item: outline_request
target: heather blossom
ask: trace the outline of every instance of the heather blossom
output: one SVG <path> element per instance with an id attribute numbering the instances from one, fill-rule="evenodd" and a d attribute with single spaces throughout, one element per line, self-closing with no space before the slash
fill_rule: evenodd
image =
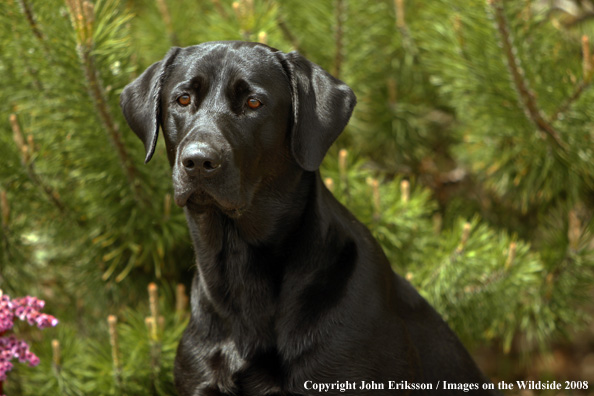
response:
<path id="1" fill-rule="evenodd" d="M 35 366 L 39 364 L 39 359 L 34 353 L 30 351 L 29 346 L 26 342 L 18 339 L 13 335 L 5 336 L 5 333 L 12 329 L 16 318 L 36 326 L 41 329 L 48 327 L 53 327 L 58 324 L 58 320 L 54 316 L 39 312 L 44 308 L 45 302 L 35 297 L 27 296 L 25 297 L 12 299 L 0 290 L 0 394 L 1 392 L 1 384 L 6 378 L 6 373 L 13 369 L 12 359 L 18 359 L 21 363 L 28 362 L 30 366 Z"/>

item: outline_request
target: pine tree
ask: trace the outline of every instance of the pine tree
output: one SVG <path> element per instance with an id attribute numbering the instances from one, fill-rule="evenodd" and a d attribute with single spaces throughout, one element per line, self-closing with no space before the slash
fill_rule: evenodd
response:
<path id="1" fill-rule="evenodd" d="M 586 308 L 594 280 L 592 226 L 594 171 L 592 132 L 592 25 L 583 8 L 559 8 L 541 0 L 340 0 L 307 2 L 292 0 L 154 0 L 6 0 L 0 3 L 0 121 L 0 288 L 12 295 L 34 294 L 47 301 L 46 311 L 61 319 L 58 327 L 44 331 L 43 338 L 18 328 L 42 362 L 37 368 L 15 367 L 4 385 L 8 395 L 63 394 L 67 395 L 174 394 L 171 371 L 175 348 L 186 322 L 184 293 L 171 285 L 190 282 L 194 258 L 182 211 L 172 204 L 169 166 L 161 146 L 150 165 L 142 165 L 143 149 L 122 118 L 118 103 L 122 88 L 173 45 L 185 46 L 211 40 L 246 40 L 263 42 L 287 52 L 295 49 L 348 83 L 358 96 L 358 105 L 347 129 L 329 153 L 321 171 L 329 189 L 373 231 L 397 271 L 407 278 L 437 309 L 468 346 L 488 345 L 503 353 L 518 348 L 529 356 L 591 319 Z M 150 304 L 146 304 L 148 282 L 160 284 L 161 300 L 150 285 Z"/>

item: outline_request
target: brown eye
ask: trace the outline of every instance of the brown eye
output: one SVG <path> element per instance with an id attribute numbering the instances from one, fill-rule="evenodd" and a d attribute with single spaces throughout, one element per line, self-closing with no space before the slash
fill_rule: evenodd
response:
<path id="1" fill-rule="evenodd" d="M 249 100 L 248 98 L 247 105 L 252 109 L 256 109 L 262 106 L 262 103 L 258 100 L 254 98 L 250 98 Z"/>
<path id="2" fill-rule="evenodd" d="M 177 100 L 178 103 L 183 106 L 187 106 L 191 103 L 191 99 L 190 95 L 186 94 L 182 94 Z"/>

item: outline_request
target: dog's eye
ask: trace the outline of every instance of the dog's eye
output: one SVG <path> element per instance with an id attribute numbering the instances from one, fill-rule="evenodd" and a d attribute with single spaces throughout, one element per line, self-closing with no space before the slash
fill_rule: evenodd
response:
<path id="1" fill-rule="evenodd" d="M 254 98 L 251 98 L 247 100 L 247 105 L 252 109 L 256 109 L 262 106 L 262 104 L 259 100 Z"/>
<path id="2" fill-rule="evenodd" d="M 177 100 L 178 103 L 183 106 L 187 106 L 191 103 L 191 99 L 190 95 L 186 94 L 182 94 Z"/>

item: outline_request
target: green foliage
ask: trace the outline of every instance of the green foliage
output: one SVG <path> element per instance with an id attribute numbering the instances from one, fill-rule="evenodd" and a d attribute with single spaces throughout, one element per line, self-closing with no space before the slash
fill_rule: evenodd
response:
<path id="1" fill-rule="evenodd" d="M 367 167 L 363 161 L 356 159 L 352 165 L 345 149 L 338 154 L 342 159 L 327 158 L 323 172 L 331 190 L 342 203 L 356 214 L 359 219 L 370 228 L 374 236 L 381 244 L 394 268 L 400 272 L 405 272 L 416 263 L 421 263 L 426 256 L 426 250 L 436 243 L 436 236 L 434 222 L 434 214 L 437 208 L 430 196 L 430 191 L 413 185 L 411 190 L 410 183 L 399 178 L 393 179 L 386 178 L 382 183 L 376 178 L 382 174 Z"/>
<path id="2" fill-rule="evenodd" d="M 163 285 L 186 282 L 192 274 L 193 254 L 182 211 L 172 204 L 169 167 L 161 141 L 150 165 L 143 165 L 143 146 L 127 127 L 119 108 L 119 94 L 125 85 L 174 45 L 185 46 L 205 41 L 235 39 L 264 41 L 283 51 L 297 50 L 349 84 L 358 96 L 358 104 L 350 124 L 327 157 L 321 173 L 339 200 L 370 228 L 398 272 L 409 280 L 435 306 L 467 345 L 503 346 L 504 352 L 516 347 L 528 354 L 591 320 L 585 308 L 594 283 L 594 264 L 592 228 L 594 173 L 592 62 L 588 37 L 593 33 L 590 21 L 549 8 L 543 1 L 463 0 L 345 0 L 304 2 L 293 0 L 178 0 L 7 0 L 0 2 L 0 121 L 0 287 L 14 295 L 36 294 L 47 301 L 47 311 L 61 319 L 60 325 L 30 343 L 43 362 L 37 368 L 17 367 L 5 385 L 9 395 L 63 394 L 68 395 L 173 394 L 171 369 L 176 346 L 185 322 L 171 308 L 174 292 L 165 286 L 167 297 L 161 301 L 165 324 L 155 335 L 145 325 L 146 283 L 156 280 Z M 117 313 L 120 360 L 114 363 L 106 314 Z M 62 354 L 56 364 L 50 338 L 59 340 Z"/>
<path id="3" fill-rule="evenodd" d="M 456 147 L 457 157 L 471 168 L 495 193 L 526 212 L 536 205 L 548 205 L 562 200 L 579 201 L 584 191 L 593 187 L 592 151 L 591 136 L 591 113 L 592 89 L 587 89 L 592 72 L 583 74 L 579 43 L 575 38 L 547 19 L 547 9 L 538 11 L 535 2 L 507 2 L 504 9 L 498 0 L 492 6 L 482 2 L 452 1 L 434 1 L 424 9 L 426 19 L 430 16 L 447 23 L 433 24 L 417 32 L 423 44 L 425 64 L 431 74 L 431 81 L 456 111 L 461 126 L 459 130 L 462 143 Z M 506 41 L 512 46 L 507 51 Z"/>
<path id="4" fill-rule="evenodd" d="M 165 284 L 165 298 L 160 299 L 160 310 L 164 315 L 157 319 L 158 327 L 153 333 L 147 323 L 153 320 L 151 316 L 146 317 L 146 304 L 133 310 L 126 308 L 118 315 L 121 319 L 114 336 L 105 320 L 97 327 L 85 330 L 93 334 L 83 341 L 74 327 L 74 323 L 61 323 L 57 328 L 46 331 L 47 338 L 41 343 L 34 344 L 35 351 L 41 360 L 41 365 L 32 368 L 20 365 L 11 373 L 6 385 L 7 394 L 78 395 L 171 395 L 176 393 L 173 387 L 173 362 L 179 339 L 188 322 L 188 315 L 185 309 L 181 311 L 172 309 L 174 295 Z M 115 338 L 117 346 L 115 359 L 113 343 Z M 179 294 L 176 298 L 188 298 Z M 51 345 L 58 340 L 59 346 Z"/>
<path id="5" fill-rule="evenodd" d="M 343 204 L 355 211 L 381 244 L 395 269 L 413 283 L 444 317 L 460 337 L 468 344 L 487 343 L 500 338 L 506 351 L 510 349 L 514 336 L 521 333 L 532 343 L 545 344 L 556 330 L 561 330 L 579 319 L 571 308 L 588 294 L 587 286 L 592 281 L 590 256 L 593 252 L 583 245 L 580 253 L 574 252 L 568 257 L 555 257 L 551 263 L 565 262 L 562 268 L 557 268 L 559 279 L 553 287 L 547 262 L 526 243 L 507 233 L 494 230 L 475 217 L 469 223 L 460 217 L 453 227 L 442 231 L 435 205 L 430 199 L 429 191 L 415 186 L 411 189 L 409 181 L 390 180 L 380 184 L 373 176 L 375 172 L 364 168 L 362 161 L 350 166 L 346 165 L 346 150 L 339 153 L 338 167 L 326 161 L 327 184 Z M 559 245 L 549 251 L 556 252 Z M 552 292 L 564 295 L 553 296 Z"/>
<path id="6" fill-rule="evenodd" d="M 555 321 L 554 313 L 547 307 L 542 294 L 538 292 L 543 286 L 543 265 L 537 254 L 530 252 L 528 245 L 515 241 L 513 237 L 493 230 L 475 218 L 470 222 L 459 221 L 454 228 L 442 234 L 439 245 L 430 256 L 432 260 L 426 265 L 418 269 L 420 281 L 418 286 L 463 339 L 488 342 L 497 336 L 503 339 L 505 348 L 509 350 L 513 337 L 521 331 L 531 340 L 545 343 L 553 330 L 551 324 Z M 473 322 L 474 326 L 467 325 Z"/>

